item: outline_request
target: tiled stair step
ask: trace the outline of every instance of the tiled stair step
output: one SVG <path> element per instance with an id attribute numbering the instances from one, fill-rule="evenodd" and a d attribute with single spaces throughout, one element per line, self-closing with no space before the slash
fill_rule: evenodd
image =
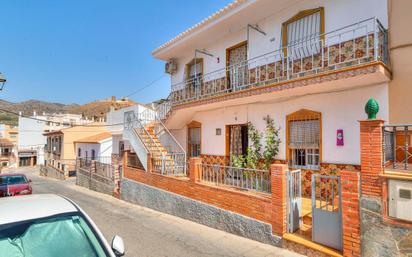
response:
<path id="1" fill-rule="evenodd" d="M 308 226 L 312 226 L 312 213 L 310 213 L 306 214 L 306 215 L 302 217 L 303 223 L 303 224 Z"/>

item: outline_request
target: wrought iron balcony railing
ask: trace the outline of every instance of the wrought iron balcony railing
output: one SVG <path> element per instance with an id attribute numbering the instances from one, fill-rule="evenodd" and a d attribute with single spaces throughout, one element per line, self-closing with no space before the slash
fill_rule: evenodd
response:
<path id="1" fill-rule="evenodd" d="M 387 31 L 375 17 L 320 35 L 313 35 L 282 48 L 228 67 L 218 70 L 172 85 L 172 91 L 167 100 L 158 106 L 158 114 L 161 118 L 165 118 L 172 106 L 223 95 L 256 87 L 273 84 L 290 80 L 356 66 L 375 61 L 381 61 L 388 65 L 388 40 Z"/>

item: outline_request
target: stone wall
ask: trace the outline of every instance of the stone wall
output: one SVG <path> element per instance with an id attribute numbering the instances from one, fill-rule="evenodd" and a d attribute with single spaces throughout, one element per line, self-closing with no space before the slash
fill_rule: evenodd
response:
<path id="1" fill-rule="evenodd" d="M 162 212 L 177 216 L 189 220 L 214 228 L 254 240 L 277 246 L 281 245 L 281 238 L 277 236 L 272 235 L 272 229 L 271 225 L 233 212 L 186 197 L 135 181 L 125 178 L 121 180 L 121 199 Z"/>
<path id="2" fill-rule="evenodd" d="M 371 196 L 363 195 L 361 199 L 361 227 L 362 249 L 362 256 L 367 257 L 391 257 L 393 256 L 408 257 L 412 256 L 412 229 L 405 226 L 402 226 L 385 222 L 382 216 L 382 203 L 380 198 Z"/>
<path id="3" fill-rule="evenodd" d="M 56 168 L 52 166 L 48 166 L 40 165 L 40 175 L 43 176 L 50 177 L 61 180 L 65 180 L 66 178 L 66 177 L 63 171 L 61 171 Z"/>

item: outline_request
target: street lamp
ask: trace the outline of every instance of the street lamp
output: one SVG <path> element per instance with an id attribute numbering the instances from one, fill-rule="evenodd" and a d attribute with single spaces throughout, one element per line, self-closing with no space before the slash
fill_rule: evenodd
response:
<path id="1" fill-rule="evenodd" d="M 6 81 L 6 79 L 2 73 L 0 73 L 0 91 L 2 91 L 4 87 L 4 85 Z"/>

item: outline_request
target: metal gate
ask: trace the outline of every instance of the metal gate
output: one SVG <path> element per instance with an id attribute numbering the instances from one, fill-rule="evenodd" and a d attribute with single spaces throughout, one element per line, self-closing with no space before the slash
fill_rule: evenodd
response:
<path id="1" fill-rule="evenodd" d="M 338 250 L 342 250 L 342 219 L 341 196 L 341 188 L 340 177 L 336 176 L 330 176 L 314 174 L 312 176 L 312 240 L 314 241 Z"/>
<path id="2" fill-rule="evenodd" d="M 287 209 L 288 213 L 287 217 L 288 221 L 288 227 L 287 229 L 289 233 L 292 233 L 299 229 L 301 222 L 301 210 L 302 206 L 301 195 L 301 170 L 295 170 L 287 172 L 287 188 L 288 202 Z"/>

